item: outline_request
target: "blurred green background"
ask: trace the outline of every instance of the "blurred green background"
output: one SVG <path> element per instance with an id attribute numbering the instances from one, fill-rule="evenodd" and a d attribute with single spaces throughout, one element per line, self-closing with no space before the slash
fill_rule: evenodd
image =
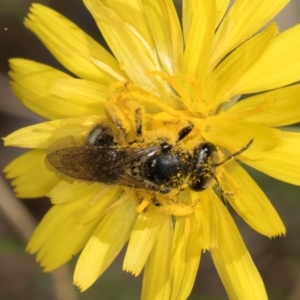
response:
<path id="1" fill-rule="evenodd" d="M 36 224 L 50 207 L 48 199 L 34 199 L 23 201 L 15 199 L 8 183 L 1 173 L 0 181 L 0 299 L 18 300 L 89 300 L 93 299 L 114 300 L 139 299 L 141 287 L 141 276 L 136 278 L 122 271 L 123 252 L 103 276 L 86 293 L 79 293 L 76 288 L 72 286 L 72 277 L 75 261 L 51 274 L 43 273 L 33 257 L 25 252 L 26 242 Z M 41 1 L 19 0 L 0 0 L 0 136 L 5 136 L 18 128 L 39 122 L 41 118 L 33 114 L 21 105 L 9 89 L 8 68 L 7 60 L 11 57 L 19 57 L 31 59 L 57 67 L 61 67 L 42 45 L 36 37 L 23 26 L 23 20 L 27 13 L 31 3 L 36 2 L 42 3 L 55 9 L 76 23 L 98 41 L 104 43 L 92 18 L 84 7 L 81 0 L 47 0 Z M 287 228 L 287 233 L 286 237 L 270 240 L 256 233 L 232 212 L 253 258 L 264 280 L 270 299 L 275 300 L 300 300 L 300 188 L 279 182 L 255 171 L 249 170 L 277 209 Z M 202 258 L 199 273 L 192 293 L 189 299 L 228 299 L 213 265 L 209 253 L 205 253 Z M 296 24 L 300 21 L 300 0 L 292 0 L 288 7 L 276 18 L 281 31 Z M 1 170 L 10 161 L 23 151 L 19 149 L 5 148 L 1 142 L 0 149 L 0 164 Z M 181 1 L 176 1 L 179 8 Z"/>

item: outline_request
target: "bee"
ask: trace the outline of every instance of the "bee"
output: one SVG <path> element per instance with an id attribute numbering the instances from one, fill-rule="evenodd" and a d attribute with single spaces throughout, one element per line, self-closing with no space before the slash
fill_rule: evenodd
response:
<path id="1" fill-rule="evenodd" d="M 67 144 L 59 140 L 60 148 L 50 152 L 46 157 L 47 164 L 50 169 L 63 174 L 71 178 L 91 182 L 98 182 L 108 184 L 112 184 L 164 194 L 168 194 L 175 189 L 182 189 L 183 185 L 194 191 L 202 191 L 209 187 L 213 178 L 218 182 L 215 174 L 217 167 L 248 149 L 253 140 L 239 151 L 227 157 L 225 161 L 219 162 L 218 150 L 214 144 L 207 142 L 199 142 L 192 151 L 188 151 L 180 144 L 192 131 L 194 127 L 191 123 L 182 128 L 177 134 L 174 145 L 164 139 L 148 143 L 143 139 L 139 139 L 142 135 L 140 124 L 136 130 L 137 140 L 123 146 L 118 142 L 116 126 L 108 119 L 93 128 L 88 135 L 84 145 L 78 145 L 72 137 L 67 138 Z M 124 128 L 118 128 L 120 132 L 125 132 Z M 119 121 L 114 124 L 121 124 Z"/>
<path id="2" fill-rule="evenodd" d="M 178 202 L 178 194 L 187 188 L 193 191 L 199 192 L 208 188 L 214 179 L 222 192 L 222 190 L 216 176 L 216 168 L 248 149 L 253 140 L 237 152 L 230 155 L 224 160 L 220 161 L 217 148 L 214 144 L 198 139 L 201 134 L 196 125 L 197 121 L 190 118 L 182 118 L 175 114 L 172 110 L 159 113 L 146 124 L 144 108 L 130 99 L 130 94 L 123 93 L 129 98 L 122 98 L 120 93 L 115 89 L 108 98 L 105 109 L 106 118 L 92 127 L 83 141 L 79 142 L 72 136 L 59 140 L 49 147 L 45 161 L 49 170 L 55 172 L 57 176 L 67 181 L 82 180 L 88 182 L 97 182 L 112 185 L 117 185 L 127 188 L 131 188 L 139 203 L 138 213 L 142 211 L 151 203 L 156 206 L 161 206 L 161 202 L 170 203 L 169 207 L 176 215 L 193 213 L 191 208 L 186 205 L 186 209 L 182 210 L 182 205 Z M 120 88 L 126 91 L 128 85 L 124 84 Z M 175 208 L 177 203 L 181 209 Z"/>

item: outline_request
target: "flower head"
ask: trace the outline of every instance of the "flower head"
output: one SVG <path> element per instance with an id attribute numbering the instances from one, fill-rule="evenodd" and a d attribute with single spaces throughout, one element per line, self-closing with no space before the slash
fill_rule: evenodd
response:
<path id="1" fill-rule="evenodd" d="M 126 1 L 84 0 L 85 5 L 94 18 L 113 54 L 108 52 L 74 24 L 53 10 L 34 3 L 24 24 L 36 34 L 54 56 L 72 75 L 63 72 L 46 65 L 22 59 L 11 59 L 11 74 L 13 91 L 27 107 L 50 121 L 21 129 L 4 138 L 6 145 L 33 149 L 10 163 L 4 170 L 15 188 L 16 195 L 24 198 L 48 195 L 53 205 L 34 233 L 27 248 L 30 253 L 37 253 L 37 259 L 45 271 L 52 271 L 80 252 L 74 275 L 74 283 L 83 291 L 90 287 L 107 268 L 128 241 L 123 269 L 137 276 L 144 269 L 142 299 L 186 299 L 191 292 L 202 253 L 208 249 L 230 299 L 267 299 L 263 282 L 227 209 L 219 197 L 224 198 L 253 229 L 268 237 L 285 234 L 285 227 L 271 203 L 237 160 L 282 181 L 300 185 L 299 158 L 300 135 L 282 127 L 300 121 L 299 84 L 289 85 L 300 80 L 299 25 L 279 34 L 275 23 L 264 26 L 287 4 L 288 0 L 268 1 L 235 1 L 229 9 L 227 0 L 199 1 L 183 0 L 182 27 L 171 0 L 142 0 Z"/>

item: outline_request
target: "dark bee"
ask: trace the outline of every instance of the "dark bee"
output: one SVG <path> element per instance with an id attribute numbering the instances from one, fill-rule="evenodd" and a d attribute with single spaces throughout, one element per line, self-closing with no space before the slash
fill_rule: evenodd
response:
<path id="1" fill-rule="evenodd" d="M 198 133 L 190 121 L 176 117 L 171 113 L 153 120 L 151 124 L 154 130 L 143 133 L 145 116 L 143 107 L 130 99 L 121 101 L 121 94 L 117 86 L 109 95 L 105 108 L 107 118 L 91 130 L 83 143 L 76 143 L 74 137 L 68 137 L 63 140 L 59 140 L 49 147 L 46 158 L 46 164 L 50 170 L 55 172 L 58 176 L 70 181 L 79 180 L 112 184 L 163 194 L 167 194 L 174 190 L 178 192 L 188 186 L 191 190 L 201 191 L 207 188 L 213 179 L 218 183 L 215 173 L 216 168 L 232 158 L 240 154 L 248 148 L 252 142 L 238 152 L 227 157 L 224 162 L 220 162 L 216 146 L 207 142 L 197 142 Z M 127 84 L 121 83 L 121 91 L 127 91 Z M 185 145 L 186 141 L 193 142 L 188 150 Z M 151 136 L 154 131 L 158 133 Z"/>
<path id="2" fill-rule="evenodd" d="M 190 124 L 179 131 L 177 139 L 177 143 L 173 145 L 165 141 L 158 142 L 147 144 L 144 142 L 137 141 L 130 144 L 121 146 L 116 139 L 114 131 L 112 127 L 105 124 L 100 124 L 93 129 L 89 134 L 84 146 L 79 146 L 74 143 L 51 152 L 47 155 L 46 160 L 49 168 L 64 174 L 72 178 L 92 182 L 99 182 L 109 184 L 113 184 L 165 194 L 186 184 L 191 190 L 198 191 L 205 190 L 211 183 L 214 178 L 218 184 L 215 174 L 215 169 L 219 166 L 235 156 L 239 155 L 249 147 L 252 142 L 251 140 L 246 147 L 227 157 L 225 161 L 219 163 L 217 147 L 209 142 L 202 142 L 197 145 L 192 153 L 184 149 L 176 144 L 189 135 L 193 128 Z"/>

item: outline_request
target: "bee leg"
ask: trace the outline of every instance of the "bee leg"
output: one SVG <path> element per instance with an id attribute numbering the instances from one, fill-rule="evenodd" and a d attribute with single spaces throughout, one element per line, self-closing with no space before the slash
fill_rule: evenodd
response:
<path id="1" fill-rule="evenodd" d="M 157 206 L 156 204 L 157 209 L 168 215 L 171 215 L 175 217 L 179 217 L 192 215 L 200 206 L 201 204 L 201 200 L 200 198 L 195 201 L 192 203 L 182 203 L 178 202 L 179 198 L 177 193 L 172 194 L 174 195 L 167 195 L 157 194 L 155 200 L 161 205 Z"/>
<path id="2" fill-rule="evenodd" d="M 118 85 L 111 87 L 111 91 L 109 93 L 108 100 L 105 107 L 106 114 L 110 121 L 114 123 L 117 129 L 120 142 L 124 144 L 129 144 L 135 141 L 137 137 L 143 136 L 142 135 L 144 112 L 143 108 L 136 102 L 131 100 L 132 98 L 128 89 L 126 83 L 118 83 Z"/>
<path id="3" fill-rule="evenodd" d="M 226 198 L 224 193 L 220 193 L 220 197 L 225 207 L 228 209 L 227 199 Z"/>
<path id="4" fill-rule="evenodd" d="M 132 103 L 131 103 L 133 111 L 135 124 L 135 132 L 138 137 L 142 136 L 143 125 L 144 111 L 142 107 L 136 103 L 132 101 Z"/>
<path id="5" fill-rule="evenodd" d="M 146 211 L 148 207 L 151 203 L 152 202 L 152 198 L 149 194 L 149 192 L 140 190 L 136 190 L 135 193 L 136 198 L 138 203 L 137 209 L 137 213 L 141 213 Z"/>
<path id="6" fill-rule="evenodd" d="M 134 139 L 133 134 L 133 130 L 131 118 L 131 115 L 129 115 L 124 106 L 124 104 L 129 97 L 129 95 L 127 87 L 128 83 L 126 82 L 118 82 L 111 85 L 108 94 L 108 98 L 105 107 L 105 111 L 108 118 L 114 124 L 117 131 L 117 135 L 118 137 L 119 143 L 124 144 L 130 143 L 131 139 Z"/>
<path id="7" fill-rule="evenodd" d="M 147 210 L 147 209 L 151 202 L 149 198 L 147 197 L 148 198 L 144 198 L 138 206 L 137 209 L 137 213 L 141 213 Z"/>
<path id="8" fill-rule="evenodd" d="M 131 120 L 126 116 L 126 112 L 124 115 L 124 109 L 110 102 L 109 101 L 106 105 L 105 110 L 107 116 L 109 120 L 113 123 L 114 123 L 115 127 L 117 130 L 117 134 L 118 140 L 120 144 L 125 144 L 130 143 L 132 139 L 133 141 L 135 138 L 132 129 Z"/>
<path id="9" fill-rule="evenodd" d="M 198 201 L 193 204 L 184 204 L 172 201 L 168 202 L 161 200 L 160 202 L 155 196 L 151 197 L 148 192 L 136 191 L 136 197 L 139 204 L 137 208 L 137 213 L 141 213 L 146 211 L 148 207 L 152 204 L 153 205 L 163 213 L 169 215 L 171 215 L 177 217 L 188 216 L 192 214 L 199 208 L 201 204 L 201 200 Z"/>
<path id="10" fill-rule="evenodd" d="M 175 216 L 176 217 L 180 217 L 192 215 L 195 211 L 196 210 L 200 207 L 201 203 L 200 200 L 198 203 L 192 204 L 173 203 L 167 204 L 160 204 L 162 205 L 157 208 L 159 209 L 163 212 L 169 215 Z"/>
<path id="11" fill-rule="evenodd" d="M 156 197 L 154 196 L 152 199 L 152 204 L 157 207 L 159 207 L 163 205 L 158 201 Z"/>
<path id="12" fill-rule="evenodd" d="M 212 174 L 213 177 L 216 182 L 217 186 L 217 190 L 219 191 L 220 195 L 220 197 L 227 209 L 228 207 L 228 202 L 226 198 L 226 196 L 232 196 L 230 197 L 234 196 L 234 192 L 225 191 L 222 187 L 220 183 L 215 174 Z"/>

